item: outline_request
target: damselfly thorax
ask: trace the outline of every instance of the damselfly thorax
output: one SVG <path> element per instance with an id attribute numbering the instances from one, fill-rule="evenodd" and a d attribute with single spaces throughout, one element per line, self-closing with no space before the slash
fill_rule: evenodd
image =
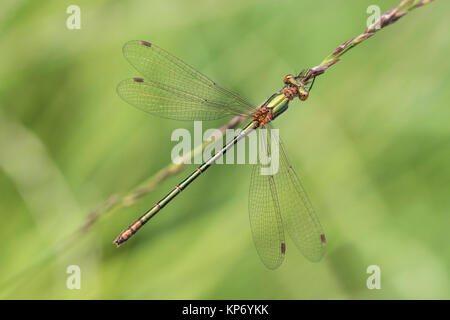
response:
<path id="1" fill-rule="evenodd" d="M 252 114 L 253 120 L 257 128 L 261 128 L 287 110 L 290 101 L 297 97 L 304 102 L 309 96 L 309 90 L 305 88 L 307 84 L 303 83 L 303 74 L 307 71 L 303 70 L 298 77 L 295 77 L 291 74 L 286 75 L 283 79 L 285 86 L 283 89 L 269 97 L 266 101 L 256 112 Z"/>

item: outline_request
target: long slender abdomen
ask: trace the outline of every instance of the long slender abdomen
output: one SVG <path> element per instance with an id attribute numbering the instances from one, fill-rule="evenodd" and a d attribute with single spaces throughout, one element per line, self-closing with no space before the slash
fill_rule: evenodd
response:
<path id="1" fill-rule="evenodd" d="M 164 197 L 149 210 L 132 224 L 120 233 L 114 241 L 117 246 L 119 246 L 130 238 L 149 220 L 157 213 L 174 198 L 185 188 L 202 173 L 205 171 L 201 169 L 203 165 L 202 165 L 193 172 L 184 180 L 178 185 L 177 185 Z"/>
<path id="2" fill-rule="evenodd" d="M 212 157 L 200 166 L 179 184 L 149 210 L 132 224 L 120 233 L 114 241 L 117 246 L 119 246 L 133 236 L 142 226 L 162 209 L 166 205 L 199 176 L 205 171 L 232 146 L 247 135 L 257 127 L 252 121 L 231 141 Z"/>

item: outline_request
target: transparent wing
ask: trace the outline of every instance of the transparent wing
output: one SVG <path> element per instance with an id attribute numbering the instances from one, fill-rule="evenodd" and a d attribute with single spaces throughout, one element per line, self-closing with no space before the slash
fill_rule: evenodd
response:
<path id="1" fill-rule="evenodd" d="M 279 148 L 279 166 L 278 171 L 274 176 L 275 185 L 277 190 L 278 197 L 284 228 L 292 239 L 302 254 L 308 259 L 314 262 L 319 261 L 324 254 L 326 241 L 323 229 L 316 215 L 309 199 L 298 177 L 290 164 L 283 144 L 279 137 L 275 136 L 271 144 L 277 143 Z M 276 152 L 274 145 L 270 148 Z M 272 125 L 268 125 L 269 129 L 273 129 Z"/>
<path id="2" fill-rule="evenodd" d="M 125 57 L 138 71 L 144 75 L 146 89 L 152 86 L 157 88 L 159 94 L 163 90 L 167 91 L 166 96 L 175 92 L 180 98 L 189 98 L 202 106 L 202 114 L 206 114 L 210 110 L 216 114 L 221 111 L 225 113 L 224 116 L 232 114 L 235 115 L 252 113 L 257 108 L 237 95 L 219 86 L 214 82 L 179 59 L 162 49 L 153 44 L 143 41 L 135 41 L 127 42 L 122 49 Z M 146 111 L 160 116 L 161 110 L 152 106 L 158 102 L 153 96 L 149 95 L 142 96 L 140 91 L 136 91 L 136 87 L 141 89 L 143 85 L 138 85 L 132 86 L 131 83 L 121 83 L 118 88 L 119 94 L 123 99 L 132 104 L 136 100 L 140 101 L 141 105 L 146 104 Z M 184 115 L 189 117 L 185 120 L 189 120 L 193 118 L 188 112 L 189 106 L 183 105 Z M 195 105 L 193 112 L 197 116 L 199 106 Z M 216 115 L 210 119 L 218 119 Z M 210 120 L 209 116 L 205 116 L 206 120 Z M 139 97 L 133 97 L 133 95 L 139 95 Z M 177 120 L 182 118 L 178 115 Z"/>
<path id="3" fill-rule="evenodd" d="M 188 93 L 164 84 L 149 82 L 140 78 L 134 78 L 121 81 L 117 88 L 117 92 L 122 99 L 141 110 L 160 117 L 177 120 L 213 120 L 222 118 L 228 116 L 233 116 L 242 114 L 219 104 L 205 99 L 192 93 Z"/>
<path id="4" fill-rule="evenodd" d="M 284 259 L 285 247 L 285 239 L 278 197 L 275 180 L 273 175 L 265 175 L 261 174 L 262 167 L 260 161 L 258 164 L 253 166 L 249 195 L 249 216 L 253 239 L 257 251 L 260 258 L 266 267 L 270 269 L 275 269 L 281 265 Z M 266 148 L 267 144 L 260 144 L 260 154 L 270 155 L 270 150 Z"/>

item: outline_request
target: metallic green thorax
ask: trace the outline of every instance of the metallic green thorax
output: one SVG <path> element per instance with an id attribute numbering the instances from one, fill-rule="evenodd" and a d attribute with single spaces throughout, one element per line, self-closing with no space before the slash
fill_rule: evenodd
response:
<path id="1" fill-rule="evenodd" d="M 274 94 L 265 102 L 264 106 L 267 108 L 272 109 L 273 115 L 273 119 L 274 119 L 282 113 L 288 108 L 289 100 L 285 95 L 285 94 L 281 92 L 279 93 Z"/>

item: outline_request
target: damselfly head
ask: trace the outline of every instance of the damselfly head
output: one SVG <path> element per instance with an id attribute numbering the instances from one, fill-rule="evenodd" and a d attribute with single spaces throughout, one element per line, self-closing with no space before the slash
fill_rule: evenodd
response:
<path id="1" fill-rule="evenodd" d="M 295 77 L 291 74 L 286 74 L 288 75 L 285 75 L 283 79 L 283 83 L 287 85 L 292 84 L 297 85 L 295 81 Z"/>
<path id="2" fill-rule="evenodd" d="M 291 74 L 288 74 L 284 76 L 283 81 L 286 86 L 286 88 L 282 90 L 286 91 L 289 95 L 290 100 L 294 98 L 293 97 L 299 95 L 297 96 L 301 99 L 299 100 L 305 101 L 309 96 L 309 90 L 305 88 L 305 84 L 303 82 L 305 71 L 303 71 L 296 77 Z"/>

